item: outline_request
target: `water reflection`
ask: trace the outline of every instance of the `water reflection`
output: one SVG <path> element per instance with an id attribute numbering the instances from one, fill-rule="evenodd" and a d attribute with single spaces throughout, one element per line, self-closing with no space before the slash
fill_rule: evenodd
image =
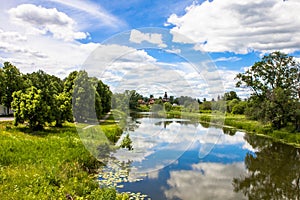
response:
<path id="1" fill-rule="evenodd" d="M 232 189 L 232 177 L 238 176 L 245 172 L 244 166 L 242 162 L 227 164 L 217 163 L 200 163 L 192 165 L 192 170 L 188 170 L 170 171 L 170 177 L 167 181 L 169 188 L 164 192 L 167 199 L 181 199 L 188 200 L 211 199 L 245 199 L 241 193 L 235 193 Z"/>
<path id="2" fill-rule="evenodd" d="M 300 150 L 291 146 L 270 142 L 270 140 L 248 135 L 245 139 L 253 146 L 260 149 L 255 155 L 247 154 L 245 158 L 245 164 L 248 171 L 248 174 L 243 177 L 234 178 L 233 181 L 234 188 L 237 192 L 241 191 L 244 195 L 250 199 L 300 199 Z"/>
<path id="3" fill-rule="evenodd" d="M 132 121 L 137 124 L 133 130 L 129 129 L 123 135 L 129 133 L 133 143 L 134 151 L 120 149 L 110 155 L 128 166 L 129 177 L 137 177 L 138 172 L 146 172 L 142 181 L 122 183 L 125 187 L 117 189 L 121 191 L 141 192 L 148 195 L 153 199 L 181 199 L 185 200 L 218 199 L 300 199 L 300 150 L 293 147 L 273 142 L 269 139 L 251 135 L 226 127 L 213 127 L 205 128 L 204 125 L 187 119 L 170 119 L 153 117 L 148 114 L 143 117 L 132 117 Z M 204 157 L 199 157 L 199 149 L 205 144 L 214 144 L 213 149 Z"/>

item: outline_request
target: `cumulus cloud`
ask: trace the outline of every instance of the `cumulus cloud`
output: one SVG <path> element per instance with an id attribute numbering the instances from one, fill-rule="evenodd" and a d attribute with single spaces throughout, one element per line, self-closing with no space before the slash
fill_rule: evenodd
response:
<path id="1" fill-rule="evenodd" d="M 88 37 L 88 33 L 81 32 L 75 30 L 75 25 L 76 25 L 75 21 L 66 14 L 57 10 L 56 8 L 45 8 L 41 6 L 37 6 L 32 4 L 21 4 L 14 8 L 12 8 L 8 11 L 12 20 L 20 25 L 24 25 L 27 28 L 31 28 L 37 33 L 44 34 L 51 33 L 56 38 L 66 40 L 68 41 L 76 39 L 83 39 Z"/>
<path id="2" fill-rule="evenodd" d="M 162 35 L 157 33 L 143 33 L 140 31 L 135 29 L 131 31 L 130 38 L 129 40 L 132 42 L 136 43 L 140 43 L 144 41 L 146 41 L 153 44 L 157 44 L 160 47 L 166 47 L 166 44 L 164 44 L 162 39 Z"/>
<path id="3" fill-rule="evenodd" d="M 250 89 L 246 88 L 236 88 L 236 84 L 237 80 L 235 80 L 235 78 L 238 73 L 238 71 L 230 70 L 219 70 L 220 77 L 222 77 L 222 80 L 224 88 L 225 91 L 228 92 L 233 90 L 237 92 L 238 96 L 241 98 L 248 98 L 251 93 L 252 93 Z M 219 93 L 222 95 L 223 95 L 223 93 Z"/>
<path id="4" fill-rule="evenodd" d="M 215 0 L 213 1 L 206 1 L 201 4 L 194 4 L 186 9 L 186 13 L 182 16 L 173 14 L 167 19 L 168 23 L 176 26 L 171 29 L 174 42 L 196 43 L 195 49 L 203 49 L 212 52 L 222 52 L 227 51 L 244 54 L 252 50 L 266 52 L 280 50 L 288 52 L 292 52 L 299 49 L 300 33 L 300 23 L 298 15 L 300 7 L 300 2 L 296 0 L 283 1 L 273 0 L 266 0 L 244 1 L 235 0 L 229 1 Z M 189 41 L 181 37 L 176 33 L 187 36 L 192 39 Z"/>
<path id="5" fill-rule="evenodd" d="M 170 188 L 167 190 L 165 190 L 165 194 L 168 199 L 176 199 L 176 198 L 193 200 L 204 199 L 246 199 L 242 193 L 235 193 L 233 190 L 232 179 L 241 175 L 245 173 L 245 167 L 243 163 L 221 164 L 223 163 L 199 163 L 192 166 L 193 170 L 189 170 L 171 171 L 169 180 L 167 182 Z"/>

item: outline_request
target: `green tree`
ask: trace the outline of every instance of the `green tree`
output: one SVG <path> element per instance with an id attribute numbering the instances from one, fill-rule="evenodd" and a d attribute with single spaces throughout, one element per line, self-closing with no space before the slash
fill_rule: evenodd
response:
<path id="1" fill-rule="evenodd" d="M 169 112 L 169 110 L 170 112 L 172 108 L 172 104 L 170 102 L 166 102 L 165 101 L 164 106 L 165 111 Z"/>
<path id="2" fill-rule="evenodd" d="M 75 78 L 74 83 L 74 88 L 72 102 L 72 108 L 75 121 L 80 122 L 87 122 L 92 120 L 92 121 L 96 120 L 97 116 L 96 115 L 95 103 L 96 97 L 96 91 L 95 86 L 89 77 L 86 71 L 79 71 L 78 76 Z"/>
<path id="3" fill-rule="evenodd" d="M 96 88 L 97 94 L 98 92 L 100 99 L 101 97 L 101 106 L 103 110 L 102 109 L 102 114 L 104 114 L 110 111 L 111 107 L 111 103 L 112 93 L 110 90 L 109 86 L 108 86 L 105 84 L 100 80 L 98 80 Z"/>
<path id="4" fill-rule="evenodd" d="M 134 110 L 137 109 L 137 108 L 139 104 L 138 105 L 138 100 L 143 99 L 143 96 L 138 93 L 134 90 L 128 91 L 129 90 L 125 91 L 125 95 L 130 97 L 129 102 L 129 108 Z"/>
<path id="5" fill-rule="evenodd" d="M 69 94 L 70 98 L 73 94 L 74 86 L 74 81 L 76 78 L 78 74 L 78 71 L 74 71 L 70 73 L 63 81 L 64 85 L 63 90 L 64 92 Z"/>
<path id="6" fill-rule="evenodd" d="M 120 147 L 123 148 L 128 148 L 128 150 L 132 150 L 133 149 L 132 144 L 132 140 L 130 138 L 129 134 L 127 134 L 122 141 Z"/>
<path id="7" fill-rule="evenodd" d="M 203 103 L 199 105 L 200 110 L 211 110 L 212 108 L 212 103 L 209 101 L 204 101 Z"/>
<path id="8" fill-rule="evenodd" d="M 23 80 L 22 75 L 17 67 L 8 62 L 5 62 L 0 74 L 2 80 L 0 81 L 2 82 L 1 87 L 1 102 L 7 109 L 7 114 L 9 114 L 9 111 L 11 107 L 11 104 L 13 100 L 12 94 L 17 91 L 23 89 Z"/>
<path id="9" fill-rule="evenodd" d="M 261 61 L 257 62 L 244 73 L 239 73 L 236 78 L 238 78 L 237 87 L 245 86 L 252 89 L 253 93 L 245 113 L 252 118 L 272 123 L 273 127 L 278 129 L 287 125 L 287 122 L 292 119 L 296 120 L 295 114 L 292 109 L 294 104 L 299 100 L 299 94 L 300 84 L 299 86 L 300 66 L 292 56 L 279 52 L 274 52 L 263 57 Z"/>
<path id="10" fill-rule="evenodd" d="M 63 92 L 55 96 L 55 105 L 53 114 L 55 115 L 56 126 L 57 126 L 61 127 L 63 122 L 67 121 L 71 122 L 73 121 L 72 106 L 71 102 L 71 98 L 68 94 L 68 93 Z"/>
<path id="11" fill-rule="evenodd" d="M 62 114 L 59 113 L 59 109 L 61 101 L 56 102 L 58 101 L 56 100 L 60 100 L 55 97 L 60 95 L 59 94 L 63 92 L 63 81 L 59 78 L 53 75 L 50 75 L 45 72 L 41 70 L 36 71 L 38 72 L 34 72 L 30 74 L 26 74 L 25 76 L 27 85 L 32 86 L 36 88 L 41 91 L 41 95 L 42 101 L 44 101 L 51 109 L 47 110 L 47 113 L 43 113 L 48 117 L 46 121 L 50 123 L 54 121 L 56 121 L 58 126 L 60 123 Z M 69 113 L 70 111 L 66 112 Z"/>
<path id="12" fill-rule="evenodd" d="M 229 91 L 231 92 L 226 92 L 223 97 L 224 100 L 229 101 L 235 99 L 240 100 L 240 99 L 235 91 Z"/>
<path id="13" fill-rule="evenodd" d="M 245 113 L 246 105 L 247 107 L 247 102 L 245 101 L 239 101 L 239 103 L 233 106 L 232 109 L 231 113 L 234 114 L 243 114 Z"/>
<path id="14" fill-rule="evenodd" d="M 34 130 L 42 129 L 46 122 L 48 122 L 49 116 L 48 118 L 47 114 L 51 109 L 52 108 L 46 104 L 48 103 L 44 101 L 42 97 L 42 91 L 33 86 L 29 88 L 24 92 L 22 91 L 21 90 L 13 93 L 13 98 L 12 107 L 14 110 L 14 124 L 17 125 L 20 123 L 25 123 L 23 122 L 28 121 L 29 125 L 30 128 Z"/>

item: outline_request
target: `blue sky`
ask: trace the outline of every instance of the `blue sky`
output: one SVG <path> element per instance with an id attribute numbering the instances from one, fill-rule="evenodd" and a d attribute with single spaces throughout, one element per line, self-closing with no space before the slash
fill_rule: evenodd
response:
<path id="1" fill-rule="evenodd" d="M 300 2 L 296 0 L 282 1 L 278 0 L 230 1 L 219 0 L 209 1 L 177 1 L 173 0 L 164 2 L 156 0 L 146 1 L 134 0 L 120 1 L 102 0 L 98 1 L 88 0 L 83 1 L 79 0 L 13 0 L 0 4 L 0 62 L 10 61 L 25 73 L 40 69 L 63 78 L 69 73 L 74 70 L 82 69 L 93 51 L 98 48 L 110 49 L 102 52 L 102 60 L 113 61 L 119 56 L 123 56 L 122 63 L 116 63 L 103 78 L 108 83 L 115 78 L 120 85 L 136 84 L 143 82 L 153 74 L 144 73 L 141 68 L 153 69 L 157 67 L 156 74 L 164 74 L 155 78 L 156 83 L 162 79 L 177 82 L 177 87 L 182 91 L 169 91 L 177 96 L 182 95 L 186 91 L 193 92 L 198 89 L 197 97 L 214 97 L 218 93 L 223 91 L 236 90 L 241 96 L 247 97 L 250 91 L 234 88 L 235 82 L 234 78 L 237 73 L 242 72 L 265 54 L 277 50 L 283 51 L 292 55 L 299 59 L 300 55 L 300 21 L 297 13 L 300 8 Z M 204 69 L 208 60 L 202 60 L 201 64 L 195 59 L 189 63 L 198 66 L 198 75 L 189 68 L 183 54 L 190 58 L 189 55 L 196 57 L 205 53 L 214 64 L 213 69 Z M 158 89 L 158 84 L 151 89 L 148 85 L 155 85 L 151 81 L 139 87 L 142 94 L 153 93 Z M 186 85 L 179 85 L 179 81 L 166 76 L 169 72 L 179 78 L 186 77 Z M 166 81 L 162 81 L 165 90 L 176 85 L 167 86 Z M 220 79 L 222 83 L 217 82 L 212 86 L 210 80 Z M 138 80 L 123 81 L 129 77 L 134 77 Z M 139 72 L 141 76 L 132 76 L 135 71 Z M 165 66 L 173 66 L 168 72 Z M 118 84 L 114 84 L 111 89 L 116 89 Z M 112 76 L 123 73 L 123 77 Z M 217 72 L 219 77 L 211 76 Z M 124 51 L 131 52 L 124 55 Z M 165 70 L 160 73 L 159 68 Z M 97 71 L 105 69 L 100 67 Z M 160 32 L 158 28 L 165 30 Z M 149 29 L 140 29 L 145 27 Z"/>

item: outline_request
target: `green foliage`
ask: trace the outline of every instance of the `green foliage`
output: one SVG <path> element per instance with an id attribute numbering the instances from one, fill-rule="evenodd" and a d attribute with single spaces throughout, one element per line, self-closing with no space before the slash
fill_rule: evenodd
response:
<path id="1" fill-rule="evenodd" d="M 299 101 L 300 81 L 300 65 L 292 56 L 279 52 L 274 52 L 263 57 L 261 61 L 257 62 L 249 69 L 244 73 L 237 74 L 237 80 L 238 78 L 237 87 L 245 86 L 251 88 L 254 93 L 250 99 L 245 112 L 250 118 L 260 120 L 264 122 L 271 122 L 274 128 L 279 129 L 286 126 L 288 121 L 293 120 L 293 124 L 298 125 L 296 114 L 294 111 L 294 105 Z"/>
<path id="2" fill-rule="evenodd" d="M 132 139 L 131 141 L 130 137 L 128 133 L 123 139 L 120 146 L 122 148 L 127 148 L 128 150 L 132 150 L 133 149 L 132 144 Z"/>
<path id="3" fill-rule="evenodd" d="M 227 112 L 226 111 L 226 101 L 220 100 L 218 101 L 211 102 L 211 110 L 215 111 L 219 111 L 223 113 Z M 201 104 L 200 107 L 202 110 L 203 111 L 205 107 L 204 108 L 205 104 L 209 104 L 208 103 L 207 101 L 203 103 L 204 105 Z M 208 110 L 209 110 L 209 106 L 208 108 L 205 109 Z"/>
<path id="4" fill-rule="evenodd" d="M 72 107 L 71 102 L 71 98 L 68 94 L 68 93 L 63 92 L 55 96 L 55 101 L 56 107 L 55 105 L 53 114 L 55 115 L 56 126 L 62 126 L 62 122 L 63 123 L 66 121 L 72 122 L 73 120 Z"/>
<path id="5" fill-rule="evenodd" d="M 171 110 L 172 108 L 172 104 L 169 102 L 165 102 L 164 105 L 165 112 L 166 110 L 167 112 Z"/>
<path id="6" fill-rule="evenodd" d="M 26 121 L 28 121 L 30 129 L 37 130 L 42 128 L 48 120 L 49 118 L 47 115 L 51 109 L 47 104 L 42 98 L 42 92 L 33 86 L 29 88 L 24 92 L 20 91 L 14 93 L 13 96 L 12 108 L 15 110 L 14 115 L 15 116 L 14 120 L 14 124 L 17 125 Z"/>
<path id="7" fill-rule="evenodd" d="M 0 71 L 0 91 L 1 89 L 0 96 L 0 103 L 7 107 L 7 114 L 9 114 L 9 111 L 11 107 L 11 104 L 13 100 L 12 94 L 17 91 L 23 89 L 24 85 L 23 84 L 23 80 L 22 75 L 18 69 L 18 68 L 8 62 L 5 62 L 3 67 Z"/>
<path id="8" fill-rule="evenodd" d="M 20 128 L 14 127 L 10 129 L 5 128 L 11 126 L 11 122 L 0 122 L 0 138 L 1 142 L 0 149 L 0 199 L 66 199 L 66 194 L 75 199 L 94 199 L 113 200 L 117 198 L 123 199 L 123 194 L 116 194 L 115 189 L 108 188 L 100 189 L 95 177 L 90 174 L 95 172 L 102 164 L 90 154 L 82 144 L 74 126 L 69 124 L 61 128 L 52 128 L 30 134 L 25 133 L 21 130 L 27 130 Z M 124 195 L 124 199 L 126 199 L 126 195 Z"/>
<path id="9" fill-rule="evenodd" d="M 135 110 L 138 106 L 138 100 L 143 99 L 143 96 L 138 93 L 134 90 L 130 91 L 126 90 L 125 92 L 125 96 L 129 97 L 129 109 Z"/>
<path id="10" fill-rule="evenodd" d="M 89 78 L 87 72 L 83 71 L 80 71 L 74 81 L 74 87 L 72 103 L 73 105 L 73 114 L 76 122 L 88 122 L 88 120 L 94 120 L 96 119 L 95 98 L 96 91 L 95 87 L 92 82 Z M 97 105 L 98 103 L 96 99 Z"/>
<path id="11" fill-rule="evenodd" d="M 247 170 L 247 175 L 234 178 L 232 182 L 235 192 L 243 192 L 243 193 L 247 199 L 298 199 L 299 195 L 299 178 L 300 174 L 299 170 L 300 164 L 299 156 L 300 150 L 296 148 L 278 143 L 251 135 L 246 135 L 245 138 L 252 147 L 260 150 L 254 154 L 247 154 L 245 158 L 245 166 Z"/>
<path id="12" fill-rule="evenodd" d="M 202 110 L 211 110 L 212 108 L 212 103 L 209 101 L 204 101 L 203 103 L 199 105 L 201 111 Z"/>
<path id="13" fill-rule="evenodd" d="M 74 81 L 73 89 L 68 90 L 73 91 L 72 100 L 73 110 L 73 114 L 77 122 L 96 122 L 97 119 L 101 119 L 101 117 L 105 115 L 111 108 L 111 98 L 112 94 L 108 86 L 104 84 L 101 80 L 94 78 L 89 77 L 87 72 L 83 71 L 79 71 L 76 78 L 70 77 L 70 79 Z M 70 83 L 68 83 L 68 87 L 71 88 Z"/>
<path id="14" fill-rule="evenodd" d="M 109 112 L 111 108 L 111 102 L 112 92 L 111 92 L 109 87 L 100 80 L 98 80 L 96 88 L 96 90 L 99 95 L 101 99 L 101 106 L 103 110 L 101 114 Z"/>
<path id="15" fill-rule="evenodd" d="M 244 114 L 247 104 L 248 103 L 244 101 L 240 101 L 239 103 L 238 101 L 238 104 L 233 105 L 231 113 L 234 114 Z"/>
<path id="16" fill-rule="evenodd" d="M 74 85 L 74 81 L 76 78 L 78 74 L 78 71 L 74 71 L 72 72 L 63 80 L 64 84 L 63 90 L 64 92 L 69 94 L 69 96 L 72 96 L 73 95 Z"/>
<path id="17" fill-rule="evenodd" d="M 240 99 L 235 91 L 229 91 L 231 92 L 226 92 L 224 95 L 223 99 L 227 101 L 230 101 L 234 99 L 240 100 Z"/>

